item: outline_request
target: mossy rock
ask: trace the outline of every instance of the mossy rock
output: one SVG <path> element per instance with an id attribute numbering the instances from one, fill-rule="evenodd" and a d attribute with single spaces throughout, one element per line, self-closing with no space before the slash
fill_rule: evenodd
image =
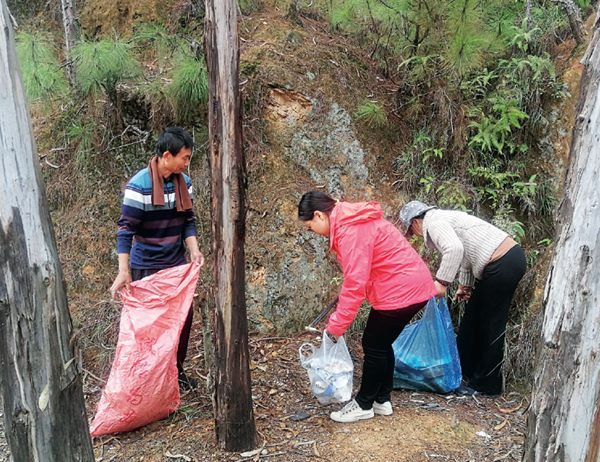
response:
<path id="1" fill-rule="evenodd" d="M 286 36 L 286 43 L 296 47 L 302 46 L 304 43 L 304 37 L 299 33 L 295 31 L 290 31 Z"/>

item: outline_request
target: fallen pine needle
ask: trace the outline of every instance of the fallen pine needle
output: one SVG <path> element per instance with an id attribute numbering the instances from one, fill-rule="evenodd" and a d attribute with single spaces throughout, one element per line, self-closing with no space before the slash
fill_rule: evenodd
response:
<path id="1" fill-rule="evenodd" d="M 263 441 L 262 447 L 260 448 L 258 452 L 255 456 L 253 460 L 254 462 L 258 462 L 259 461 L 262 454 L 265 449 L 266 443 L 266 441 Z"/>
<path id="2" fill-rule="evenodd" d="M 105 441 L 103 441 L 93 446 L 96 448 L 104 445 L 111 441 L 111 440 L 116 439 L 116 436 L 113 436 L 111 437 Z M 120 445 L 120 442 L 119 443 Z"/>
<path id="3" fill-rule="evenodd" d="M 296 448 L 300 446 L 305 445 L 315 444 L 316 442 L 316 440 L 310 440 L 312 441 L 300 442 L 295 443 L 293 447 Z"/>
<path id="4" fill-rule="evenodd" d="M 106 380 L 99 377 L 95 375 L 91 372 L 86 369 L 82 368 L 83 372 L 84 372 L 93 378 L 100 382 L 104 383 L 108 382 Z"/>
<path id="5" fill-rule="evenodd" d="M 523 401 L 521 401 L 521 403 L 516 407 L 512 409 L 504 409 L 497 405 L 500 412 L 506 414 L 510 414 L 518 410 L 522 407 L 523 403 Z"/>
<path id="6" fill-rule="evenodd" d="M 167 450 L 165 453 L 165 457 L 173 459 L 182 459 L 186 462 L 191 462 L 192 460 L 191 458 L 187 456 L 182 454 L 178 454 L 174 455 L 170 453 L 171 452 Z"/>
<path id="7" fill-rule="evenodd" d="M 318 450 L 316 445 L 316 441 L 314 441 L 313 444 L 313 451 L 315 456 L 317 457 L 321 457 L 321 456 Z"/>
<path id="8" fill-rule="evenodd" d="M 501 429 L 508 423 L 508 419 L 505 418 L 503 422 L 495 426 L 494 429 L 495 430 L 497 431 Z"/>
<path id="9" fill-rule="evenodd" d="M 512 454 L 513 450 L 511 449 L 508 453 L 503 456 L 498 457 L 493 460 L 493 462 L 498 462 L 506 459 Z"/>

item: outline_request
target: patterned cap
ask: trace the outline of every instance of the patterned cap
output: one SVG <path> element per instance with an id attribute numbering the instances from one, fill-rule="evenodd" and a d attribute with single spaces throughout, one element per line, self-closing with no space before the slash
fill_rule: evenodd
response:
<path id="1" fill-rule="evenodd" d="M 399 217 L 406 229 L 410 228 L 413 219 L 419 216 L 429 210 L 437 208 L 436 206 L 429 206 L 422 202 L 414 200 L 410 202 L 403 207 L 400 212 Z"/>

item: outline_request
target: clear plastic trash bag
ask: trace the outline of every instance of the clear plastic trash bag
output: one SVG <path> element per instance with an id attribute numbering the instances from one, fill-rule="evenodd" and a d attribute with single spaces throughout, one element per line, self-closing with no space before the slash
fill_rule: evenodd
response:
<path id="1" fill-rule="evenodd" d="M 353 374 L 353 364 L 345 340 L 340 336 L 335 344 L 324 331 L 321 345 L 318 349 L 311 343 L 305 343 L 299 348 L 300 364 L 307 370 L 311 388 L 316 398 L 322 404 L 348 402 L 352 397 Z M 310 354 L 303 354 L 305 350 L 310 350 Z"/>
<path id="2" fill-rule="evenodd" d="M 462 376 L 459 357 L 452 322 L 445 298 L 441 298 L 438 305 L 434 296 L 428 303 L 421 319 L 407 326 L 393 344 L 395 360 L 394 383 L 394 388 L 429 391 L 439 393 L 447 393 L 460 386 Z"/>
<path id="3" fill-rule="evenodd" d="M 163 270 L 148 277 L 130 284 L 131 290 L 121 290 L 121 298 L 123 302 L 118 340 L 110 375 L 101 396 L 96 415 L 90 427 L 90 434 L 94 437 L 109 433 L 129 431 L 166 417 L 179 407 L 180 401 L 176 356 L 180 334 L 190 309 L 200 270 L 200 265 L 193 263 Z"/>

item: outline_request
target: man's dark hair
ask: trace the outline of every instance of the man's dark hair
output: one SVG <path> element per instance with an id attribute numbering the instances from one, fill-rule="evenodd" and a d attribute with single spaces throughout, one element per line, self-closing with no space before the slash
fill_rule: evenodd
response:
<path id="1" fill-rule="evenodd" d="M 157 154 L 159 158 L 162 158 L 164 152 L 168 151 L 174 156 L 178 155 L 183 148 L 193 149 L 193 140 L 189 133 L 184 129 L 180 127 L 169 127 L 158 137 L 157 144 Z"/>

